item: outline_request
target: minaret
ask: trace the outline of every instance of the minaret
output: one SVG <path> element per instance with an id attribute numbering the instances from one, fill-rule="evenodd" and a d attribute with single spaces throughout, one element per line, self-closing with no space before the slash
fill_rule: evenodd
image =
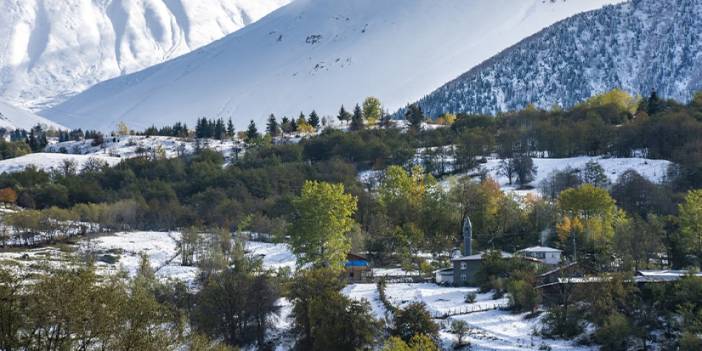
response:
<path id="1" fill-rule="evenodd" d="M 463 230 L 464 252 L 464 256 L 468 256 L 472 255 L 472 224 L 468 216 L 466 214 L 465 219 L 463 225 Z"/>

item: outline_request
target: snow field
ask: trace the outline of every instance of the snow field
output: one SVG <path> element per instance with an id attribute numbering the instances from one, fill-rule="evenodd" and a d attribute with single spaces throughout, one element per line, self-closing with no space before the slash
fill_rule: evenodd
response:
<path id="1" fill-rule="evenodd" d="M 554 350 L 585 351 L 593 348 L 574 346 L 571 341 L 559 340 L 546 340 L 534 335 L 534 332 L 540 329 L 541 317 L 527 319 L 527 314 L 512 314 L 508 311 L 494 309 L 483 312 L 468 313 L 454 316 L 441 320 L 435 320 L 441 325 L 440 336 L 443 349 L 451 349 L 457 340 L 456 336 L 449 331 L 452 320 L 462 320 L 469 324 L 470 331 L 467 340 L 472 344 L 472 350 L 509 350 L 513 351 L 522 350 L 540 350 L 541 345 L 548 345 Z M 477 288 L 465 287 L 450 288 L 438 286 L 434 284 L 387 284 L 386 295 L 391 303 L 398 308 L 402 308 L 413 302 L 421 302 L 425 304 L 429 312 L 433 314 L 449 313 L 453 311 L 474 308 L 486 309 L 507 304 L 507 298 L 493 299 L 491 293 L 479 294 Z M 386 311 L 379 298 L 376 284 L 353 284 L 346 287 L 342 292 L 347 296 L 354 299 L 364 299 L 370 302 L 372 310 L 376 318 L 385 319 Z M 477 297 L 475 303 L 465 303 L 465 295 L 471 292 L 476 293 Z"/>
<path id="2" fill-rule="evenodd" d="M 122 160 L 117 157 L 112 157 L 104 155 L 77 155 L 46 153 L 34 153 L 11 159 L 0 160 L 0 173 L 14 173 L 23 171 L 30 166 L 35 166 L 37 169 L 49 172 L 62 169 L 65 161 L 69 161 L 75 163 L 77 169 L 76 170 L 80 172 L 87 162 L 94 159 L 105 162 L 110 166 L 114 166 Z"/>

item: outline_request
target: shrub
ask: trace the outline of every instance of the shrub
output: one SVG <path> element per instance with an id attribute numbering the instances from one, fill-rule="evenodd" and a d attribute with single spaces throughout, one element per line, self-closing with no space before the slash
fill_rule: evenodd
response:
<path id="1" fill-rule="evenodd" d="M 474 292 L 470 292 L 466 294 L 465 298 L 465 302 L 468 303 L 473 303 L 475 302 L 477 298 L 477 294 Z"/>

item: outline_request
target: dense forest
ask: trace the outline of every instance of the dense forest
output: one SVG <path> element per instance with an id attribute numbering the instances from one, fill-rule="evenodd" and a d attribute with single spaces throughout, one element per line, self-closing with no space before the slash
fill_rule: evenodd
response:
<path id="1" fill-rule="evenodd" d="M 548 242 L 579 262 L 586 273 L 603 277 L 602 290 L 567 293 L 550 309 L 545 335 L 576 337 L 590 324 L 598 327 L 592 341 L 616 351 L 628 343 L 642 342 L 645 347 L 659 332 L 658 342 L 691 350 L 700 345 L 702 318 L 702 281 L 692 276 L 664 287 L 637 288 L 629 279 L 634 270 L 650 268 L 699 269 L 702 261 L 702 192 L 694 189 L 702 188 L 702 94 L 686 105 L 652 96 L 639 100 L 616 90 L 584 102 L 570 110 L 531 108 L 497 116 L 462 115 L 441 117 L 444 128 L 422 129 L 423 111 L 415 105 L 407 109 L 408 130 L 395 127 L 376 108 L 376 101 L 356 107 L 352 114 L 342 108 L 337 118 L 353 126 L 349 132 L 328 128 L 297 143 L 276 143 L 281 124 L 271 115 L 266 133 L 259 133 L 253 122 L 242 136 L 249 146 L 241 159 L 226 164 L 222 155 L 204 148 L 189 156 L 170 159 L 146 156 L 127 160 L 112 168 L 94 160 L 80 170 L 71 164 L 51 173 L 33 169 L 0 176 L 0 200 L 27 209 L 4 217 L 29 246 L 39 244 L 31 233 L 44 233 L 47 241 L 58 242 L 72 234 L 128 230 L 177 230 L 194 233 L 227 233 L 247 231 L 271 234 L 274 240 L 287 241 L 312 269 L 290 274 L 261 273 L 260 265 L 242 256 L 240 248 L 221 244 L 215 258 L 201 262 L 206 267 L 202 289 L 193 300 L 158 302 L 168 310 L 184 311 L 196 328 L 215 340 L 222 338 L 228 345 L 264 344 L 265 319 L 274 311 L 272 302 L 282 293 L 293 302 L 299 348 L 324 350 L 342 337 L 347 345 L 336 349 L 366 348 L 378 341 L 367 307 L 349 300 L 339 293 L 342 283 L 333 272 L 347 251 L 365 252 L 377 264 L 400 264 L 408 269 L 429 272 L 446 264 L 450 250 L 460 243 L 461 224 L 467 214 L 474 223 L 474 245 L 480 250 L 515 250 L 541 243 L 545 234 Z M 638 155 L 675 161 L 662 185 L 652 182 L 630 169 L 612 185 L 595 161 L 582 170 L 566 170 L 552 174 L 539 185 L 544 196 L 520 198 L 502 191 L 497 183 L 479 170 L 485 157 L 494 153 L 504 159 L 503 172 L 513 175 L 520 186 L 528 187 L 533 177 L 532 157 L 562 157 L 592 155 L 627 157 Z M 481 288 L 498 294 L 509 293 L 511 305 L 516 311 L 533 311 L 541 301 L 535 287 L 535 268 L 497 258 L 488 260 L 480 273 Z M 386 343 L 387 350 L 419 349 L 436 337 L 436 327 L 421 306 L 395 312 L 396 325 L 388 330 L 397 337 Z M 208 324 L 207 316 L 222 310 L 220 297 L 227 294 L 228 286 L 271 293 L 251 312 L 253 300 L 240 300 L 230 328 Z M 196 136 L 225 137 L 236 134 L 221 121 L 198 121 Z M 135 281 L 116 290 L 129 300 L 145 285 L 159 297 L 155 284 Z M 384 170 L 376 185 L 359 181 L 359 171 Z M 450 174 L 470 174 L 446 188 L 439 181 Z M 295 124 L 323 129 L 323 124 L 300 115 Z M 344 315 L 346 326 L 332 331 L 333 315 Z M 163 129 L 165 134 L 193 135 L 181 124 L 179 128 Z M 320 208 L 334 208 L 337 217 L 319 217 Z M 397 326 L 405 317 L 413 330 Z M 9 245 L 10 237 L 4 232 L 0 245 Z M 435 258 L 429 262 L 418 253 L 429 252 Z M 90 268 L 79 277 L 92 280 Z M 4 149 L 23 141 L 1 143 Z M 131 323 L 120 319 L 113 327 Z M 153 127 L 146 135 L 160 133 Z M 120 342 L 109 338 L 99 343 Z M 355 335 L 342 335 L 353 328 Z"/>

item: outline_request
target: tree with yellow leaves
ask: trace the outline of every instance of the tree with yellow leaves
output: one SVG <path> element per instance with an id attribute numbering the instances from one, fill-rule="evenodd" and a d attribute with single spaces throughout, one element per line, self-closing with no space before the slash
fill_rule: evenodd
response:
<path id="1" fill-rule="evenodd" d="M 565 244 L 571 244 L 574 256 L 584 247 L 577 247 L 578 243 L 586 245 L 597 252 L 602 252 L 608 250 L 614 236 L 616 226 L 626 221 L 625 213 L 616 207 L 615 202 L 606 190 L 587 184 L 571 189 L 561 192 L 558 199 L 558 205 L 561 212 L 561 218 L 557 226 L 558 237 Z"/>

